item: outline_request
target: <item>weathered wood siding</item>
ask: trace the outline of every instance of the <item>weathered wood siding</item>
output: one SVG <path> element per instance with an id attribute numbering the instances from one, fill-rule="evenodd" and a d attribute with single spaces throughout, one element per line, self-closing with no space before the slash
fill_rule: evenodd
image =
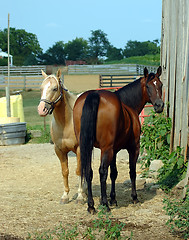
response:
<path id="1" fill-rule="evenodd" d="M 172 118 L 171 150 L 178 146 L 182 146 L 185 150 L 187 146 L 188 128 L 188 106 L 189 74 L 189 0 L 162 0 L 162 26 L 161 59 L 161 64 L 163 68 L 162 79 L 165 89 L 165 102 L 168 103 L 167 110 L 168 116 Z"/>

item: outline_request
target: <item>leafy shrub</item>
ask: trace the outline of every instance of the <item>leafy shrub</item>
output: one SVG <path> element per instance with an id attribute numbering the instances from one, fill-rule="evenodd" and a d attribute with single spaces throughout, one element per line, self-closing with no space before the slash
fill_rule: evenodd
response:
<path id="1" fill-rule="evenodd" d="M 173 232 L 181 232 L 185 240 L 189 238 L 189 189 L 188 187 L 185 200 L 177 200 L 175 199 L 171 200 L 167 198 L 163 200 L 165 205 L 164 208 L 170 217 L 166 224 L 170 227 Z"/>
<path id="2" fill-rule="evenodd" d="M 181 155 L 182 149 L 179 147 L 169 155 L 170 149 L 170 141 L 171 123 L 171 119 L 166 117 L 165 114 L 166 113 L 156 114 L 152 111 L 150 117 L 146 118 L 145 122 L 142 127 L 141 147 L 142 161 L 142 167 L 145 168 L 144 175 L 147 175 L 150 164 L 154 159 L 162 160 L 163 164 L 164 164 L 162 168 L 160 168 L 158 178 L 158 182 L 163 190 L 168 190 L 174 186 L 181 180 L 184 178 L 186 171 L 187 166 L 184 162 L 184 158 L 182 154 Z"/>
<path id="3" fill-rule="evenodd" d="M 145 169 L 149 167 L 152 160 L 157 159 L 163 160 L 167 160 L 169 155 L 170 134 L 171 128 L 171 119 L 166 117 L 164 113 L 158 114 L 157 115 L 152 111 L 149 117 L 145 119 L 145 123 L 142 126 L 141 147 L 142 162 L 142 166 L 145 166 Z"/>
<path id="4" fill-rule="evenodd" d="M 168 191 L 184 178 L 187 170 L 187 163 L 184 162 L 184 157 L 181 153 L 182 149 L 179 147 L 177 147 L 175 151 L 174 151 L 168 156 L 168 160 L 162 162 L 164 163 L 163 167 L 159 170 L 158 180 L 159 179 L 158 183 L 160 184 L 161 188 Z"/>

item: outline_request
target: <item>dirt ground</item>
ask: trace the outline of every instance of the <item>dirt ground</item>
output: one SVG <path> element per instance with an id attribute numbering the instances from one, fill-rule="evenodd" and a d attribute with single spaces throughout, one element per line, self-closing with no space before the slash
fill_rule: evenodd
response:
<path id="1" fill-rule="evenodd" d="M 53 229 L 61 222 L 66 228 L 68 223 L 73 227 L 76 223 L 85 225 L 98 216 L 92 216 L 87 213 L 87 202 L 83 205 L 77 204 L 75 200 L 77 191 L 78 182 L 78 178 L 75 174 L 76 164 L 76 159 L 74 154 L 70 154 L 69 159 L 69 165 L 70 173 L 69 177 L 70 185 L 70 202 L 65 205 L 59 203 L 63 192 L 63 185 L 60 165 L 59 161 L 54 152 L 53 144 L 28 144 L 27 145 L 0 147 L 0 239 L 17 239 L 10 236 L 16 236 L 20 238 L 26 238 L 28 233 L 41 232 L 49 229 Z M 128 163 L 128 155 L 125 150 L 118 155 L 117 162 L 118 170 L 119 174 L 116 183 L 116 188 L 118 207 L 111 208 L 112 217 L 126 224 L 124 231 L 124 236 L 130 236 L 131 230 L 133 233 L 133 239 L 148 240 L 158 240 L 163 239 L 170 240 L 179 238 L 171 234 L 168 228 L 165 224 L 168 218 L 163 209 L 163 203 L 164 193 L 159 190 L 149 190 L 148 185 L 143 189 L 138 189 L 138 197 L 141 204 L 133 205 L 130 197 L 131 191 L 130 187 L 127 187 L 122 183 L 129 178 Z M 93 168 L 94 172 L 93 183 L 93 191 L 96 209 L 98 207 L 100 194 L 98 169 L 99 165 L 99 151 L 95 148 L 93 159 Z M 110 181 L 108 177 L 108 193 L 110 188 Z M 138 173 L 140 170 L 138 165 Z M 9 238 L 4 236 L 9 235 Z"/>

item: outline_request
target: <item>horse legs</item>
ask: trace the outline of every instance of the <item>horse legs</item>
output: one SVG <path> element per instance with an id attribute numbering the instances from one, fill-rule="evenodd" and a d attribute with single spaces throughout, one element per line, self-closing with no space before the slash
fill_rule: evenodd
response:
<path id="1" fill-rule="evenodd" d="M 106 189 L 106 182 L 108 174 L 108 169 L 109 165 L 112 160 L 113 156 L 113 151 L 114 150 L 110 149 L 103 152 L 101 149 L 101 164 L 99 170 L 100 177 L 101 189 L 101 205 L 103 205 L 107 207 L 107 211 L 110 211 L 110 209 L 108 205 Z"/>
<path id="2" fill-rule="evenodd" d="M 68 179 L 69 172 L 68 165 L 68 159 L 67 152 L 62 152 L 55 144 L 55 151 L 59 159 L 61 164 L 63 180 L 64 184 L 64 190 L 63 194 L 61 198 L 61 203 L 64 203 L 65 204 L 69 202 L 69 196 L 68 196 L 70 189 L 69 190 Z"/>
<path id="3" fill-rule="evenodd" d="M 115 189 L 115 182 L 117 178 L 118 172 L 117 173 L 116 160 L 116 153 L 114 153 L 113 160 L 110 164 L 110 168 L 111 172 L 110 171 L 110 176 L 112 183 L 111 188 L 110 199 L 111 197 L 110 201 L 110 205 L 115 205 L 117 206 L 116 196 Z"/>
<path id="4" fill-rule="evenodd" d="M 91 166 L 89 170 L 88 168 L 89 174 L 86 175 L 89 177 L 86 177 L 87 184 L 88 190 L 88 212 L 92 214 L 94 214 L 96 211 L 94 207 L 94 202 L 92 192 L 92 184 L 93 172 Z"/>
<path id="5" fill-rule="evenodd" d="M 82 184 L 81 173 L 81 167 L 80 152 L 80 148 L 78 147 L 76 152 L 77 158 L 77 162 L 76 175 L 78 175 L 79 181 L 78 189 L 78 193 L 77 202 L 80 203 L 84 203 L 83 193 L 86 193 L 87 189 L 86 191 L 86 186 L 85 182 L 83 183 Z"/>
<path id="6" fill-rule="evenodd" d="M 128 150 L 129 154 L 129 162 L 130 172 L 130 176 L 132 187 L 132 191 L 131 196 L 132 198 L 134 203 L 138 203 L 139 202 L 137 198 L 136 187 L 136 164 L 139 154 L 139 145 L 138 147 L 134 147 Z"/>

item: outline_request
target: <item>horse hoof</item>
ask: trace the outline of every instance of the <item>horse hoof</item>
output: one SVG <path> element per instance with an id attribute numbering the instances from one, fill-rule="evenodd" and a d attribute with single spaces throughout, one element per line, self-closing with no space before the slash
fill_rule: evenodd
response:
<path id="1" fill-rule="evenodd" d="M 87 209 L 90 214 L 95 215 L 96 213 L 96 211 L 94 207 L 88 207 L 88 209 Z"/>
<path id="2" fill-rule="evenodd" d="M 139 200 L 137 199 L 133 199 L 133 204 L 135 204 L 139 203 Z"/>
<path id="3" fill-rule="evenodd" d="M 60 204 L 68 204 L 69 203 L 69 199 L 61 199 L 60 202 Z"/>
<path id="4" fill-rule="evenodd" d="M 115 200 L 110 200 L 110 205 L 113 206 L 118 206 L 117 203 L 118 202 L 114 199 Z"/>
<path id="5" fill-rule="evenodd" d="M 106 206 L 106 210 L 107 212 L 111 212 L 111 208 L 110 210 L 109 206 Z"/>

